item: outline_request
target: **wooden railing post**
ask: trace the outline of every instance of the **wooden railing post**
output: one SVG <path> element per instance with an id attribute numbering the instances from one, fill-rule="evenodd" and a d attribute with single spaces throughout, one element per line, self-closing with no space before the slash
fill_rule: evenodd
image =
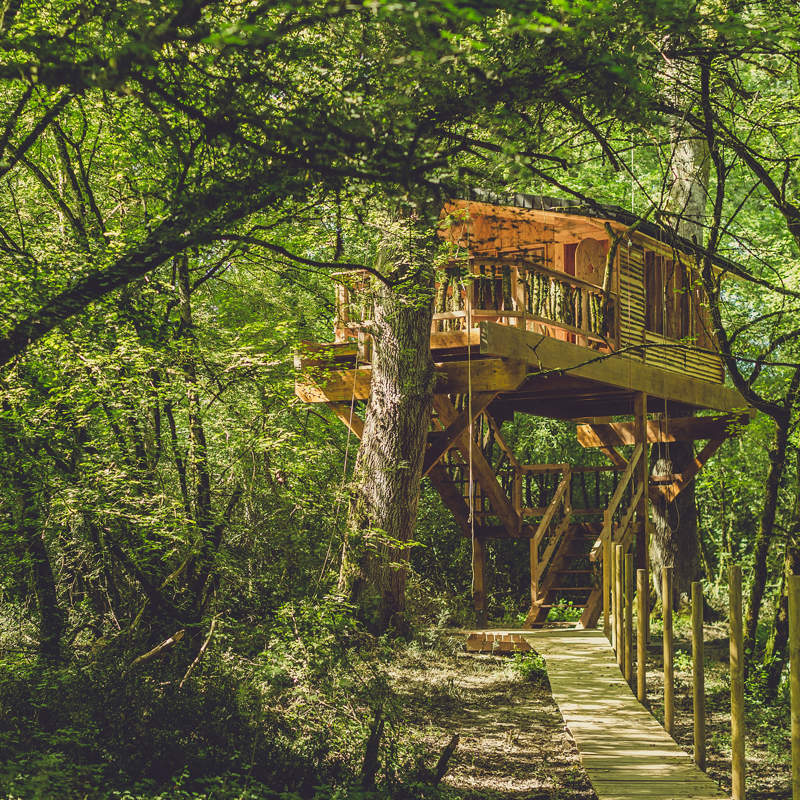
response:
<path id="1" fill-rule="evenodd" d="M 742 603 L 742 571 L 740 565 L 734 564 L 729 566 L 729 630 L 731 717 L 732 783 L 732 800 L 745 800 L 745 741 L 744 718 L 744 671 L 743 648 Z"/>
<path id="2" fill-rule="evenodd" d="M 612 639 L 610 623 L 610 600 L 609 596 L 611 589 L 612 557 L 612 546 L 610 532 L 604 536 L 603 542 L 602 571 L 603 611 L 603 628 L 606 638 Z"/>
<path id="3" fill-rule="evenodd" d="M 672 607 L 673 587 L 673 568 L 665 565 L 662 569 L 662 600 L 663 634 L 664 688 L 664 726 L 666 731 L 670 736 L 674 736 L 674 690 L 673 611 Z"/>
<path id="4" fill-rule="evenodd" d="M 624 638 L 625 644 L 625 668 L 624 673 L 626 681 L 632 688 L 633 682 L 633 617 L 634 595 L 634 553 L 626 553 L 625 558 L 625 632 Z"/>
<path id="5" fill-rule="evenodd" d="M 637 572 L 637 696 L 642 705 L 647 703 L 646 678 L 647 621 L 648 593 L 647 572 L 640 568 Z"/>
<path id="6" fill-rule="evenodd" d="M 800 575 L 790 575 L 788 582 L 789 603 L 790 653 L 790 687 L 791 709 L 792 784 L 793 800 L 800 800 Z"/>
<path id="7" fill-rule="evenodd" d="M 702 584 L 698 582 L 692 582 L 691 587 L 692 609 L 692 641 L 693 663 L 693 699 L 694 721 L 694 761 L 701 770 L 705 770 L 705 714 L 704 691 L 704 657 L 703 634 L 703 601 Z"/>
<path id="8" fill-rule="evenodd" d="M 623 594 L 624 560 L 622 545 L 617 544 L 615 547 L 615 597 L 614 622 L 616 633 L 616 653 L 618 665 L 623 671 L 624 663 L 623 617 Z"/>

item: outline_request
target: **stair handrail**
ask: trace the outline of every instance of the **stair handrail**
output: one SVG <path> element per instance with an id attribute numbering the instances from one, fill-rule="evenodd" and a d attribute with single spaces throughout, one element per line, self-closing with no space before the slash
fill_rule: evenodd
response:
<path id="1" fill-rule="evenodd" d="M 610 500 L 606 512 L 606 518 L 604 522 L 603 535 L 607 535 L 606 529 L 610 530 L 612 518 L 623 498 L 626 490 L 635 473 L 635 469 L 644 451 L 644 444 L 638 443 L 635 447 L 630 459 Z"/>
<path id="2" fill-rule="evenodd" d="M 616 488 L 604 513 L 603 527 L 600 535 L 591 549 L 590 556 L 590 561 L 596 561 L 601 557 L 603 542 L 612 535 L 613 518 L 635 473 L 635 469 L 644 452 L 644 444 L 640 442 L 636 445 Z M 634 491 L 634 499 L 624 520 L 624 528 L 628 527 L 632 519 L 632 512 L 641 493 L 642 487 L 639 487 L 639 491 Z M 624 534 L 624 530 L 620 533 L 620 537 Z"/>
<path id="3" fill-rule="evenodd" d="M 537 547 L 548 528 L 561 502 L 569 490 L 571 477 L 571 471 L 567 466 L 564 470 L 564 475 L 534 534 L 533 542 Z M 568 500 L 565 511 L 568 513 L 569 509 Z"/>

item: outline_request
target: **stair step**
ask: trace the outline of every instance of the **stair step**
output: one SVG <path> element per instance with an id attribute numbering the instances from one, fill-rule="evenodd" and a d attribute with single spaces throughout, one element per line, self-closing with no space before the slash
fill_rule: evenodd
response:
<path id="1" fill-rule="evenodd" d="M 552 586 L 547 590 L 552 591 L 579 591 L 583 592 L 587 591 L 591 592 L 594 587 L 590 586 Z"/>
<path id="2" fill-rule="evenodd" d="M 537 609 L 549 609 L 555 607 L 561 607 L 561 604 L 556 603 L 552 604 L 545 604 L 537 605 Z M 572 603 L 573 608 L 585 608 L 587 604 L 585 603 Z"/>

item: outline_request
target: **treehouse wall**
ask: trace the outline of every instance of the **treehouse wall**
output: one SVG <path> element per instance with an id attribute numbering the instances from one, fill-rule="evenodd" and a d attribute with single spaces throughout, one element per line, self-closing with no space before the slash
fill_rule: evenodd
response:
<path id="1" fill-rule="evenodd" d="M 663 369 L 721 383 L 724 376 L 721 359 L 716 353 L 697 350 L 716 350 L 709 332 L 702 294 L 686 268 L 691 259 L 648 236 L 634 232 L 629 242 L 620 242 L 611 286 L 612 324 L 609 334 L 614 349 L 624 350 L 627 355 Z M 476 264 L 482 256 L 513 261 L 515 256 L 538 264 L 551 277 L 562 273 L 583 283 L 585 292 L 602 285 L 605 259 L 610 243 L 604 220 L 570 213 L 493 205 L 481 202 L 453 201 L 444 209 L 450 216 L 450 223 L 441 234 L 463 254 L 469 254 Z M 540 330 L 555 338 L 576 341 L 568 324 L 557 328 Z M 514 309 L 524 308 L 524 301 L 515 298 Z M 522 271 L 514 266 L 514 287 Z M 609 222 L 615 230 L 625 230 L 619 223 Z M 542 324 L 542 319 L 533 312 L 534 324 Z M 681 339 L 693 342 L 690 346 L 681 343 Z M 603 348 L 601 342 L 595 341 L 593 346 Z"/>

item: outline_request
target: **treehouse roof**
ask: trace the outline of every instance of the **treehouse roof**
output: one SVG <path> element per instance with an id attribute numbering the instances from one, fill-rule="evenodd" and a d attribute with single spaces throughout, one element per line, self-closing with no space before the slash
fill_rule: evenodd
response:
<path id="1" fill-rule="evenodd" d="M 523 217 L 525 210 L 545 212 L 554 216 L 570 216 L 578 219 L 591 220 L 595 228 L 602 228 L 606 221 L 619 230 L 620 226 L 629 227 L 637 224 L 636 235 L 643 236 L 664 247 L 669 247 L 687 254 L 694 252 L 696 245 L 666 225 L 645 219 L 619 206 L 591 200 L 586 204 L 568 198 L 520 193 L 501 194 L 472 187 L 462 196 L 453 198 L 451 202 L 461 204 L 468 202 L 480 203 L 492 207 L 492 213 L 500 217 L 514 215 L 514 209 L 520 209 Z M 714 254 L 711 259 L 716 267 L 738 276 L 747 272 L 743 267 L 721 256 Z"/>

